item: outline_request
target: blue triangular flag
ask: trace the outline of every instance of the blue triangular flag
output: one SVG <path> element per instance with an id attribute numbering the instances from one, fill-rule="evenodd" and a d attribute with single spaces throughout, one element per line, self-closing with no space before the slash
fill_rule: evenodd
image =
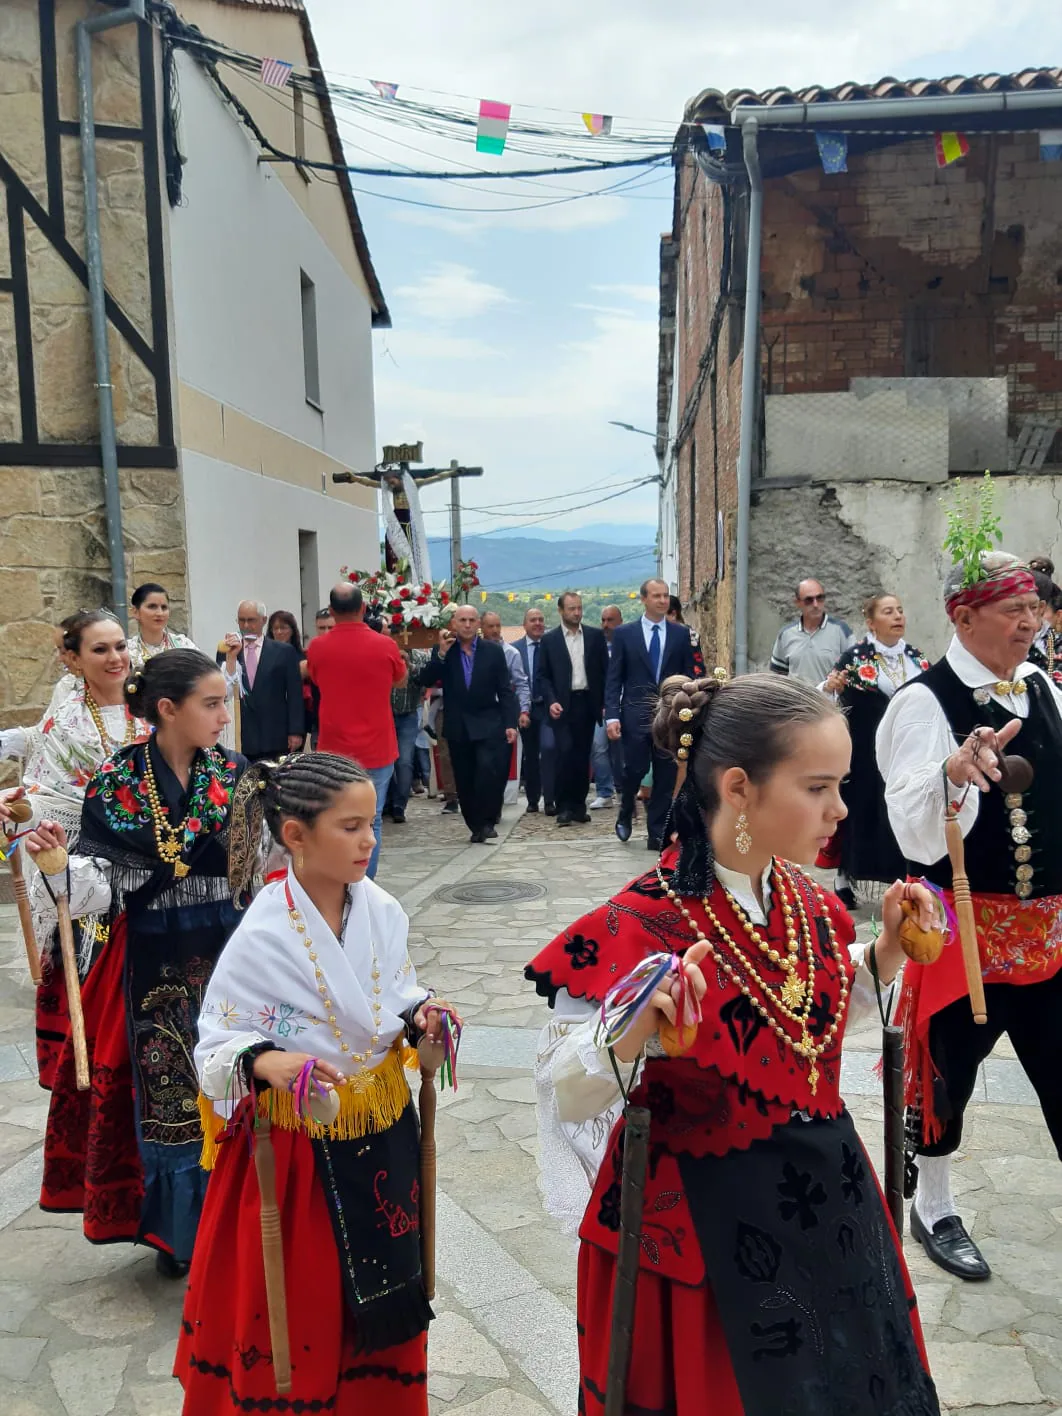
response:
<path id="1" fill-rule="evenodd" d="M 1040 156 L 1043 161 L 1062 161 L 1062 129 L 1058 130 L 1040 130 Z"/>
<path id="2" fill-rule="evenodd" d="M 847 135 L 843 133 L 816 131 L 816 138 L 824 173 L 831 174 L 847 172 Z"/>
<path id="3" fill-rule="evenodd" d="M 701 124 L 710 152 L 725 152 L 726 146 L 726 133 L 724 125 Z"/>

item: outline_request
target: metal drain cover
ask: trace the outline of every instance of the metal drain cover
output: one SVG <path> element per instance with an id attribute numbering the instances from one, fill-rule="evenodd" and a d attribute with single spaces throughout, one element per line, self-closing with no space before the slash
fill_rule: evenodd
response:
<path id="1" fill-rule="evenodd" d="M 442 888 L 435 892 L 433 899 L 443 902 L 471 905 L 483 905 L 540 899 L 548 893 L 545 887 L 527 882 L 499 880 L 480 880 Z"/>

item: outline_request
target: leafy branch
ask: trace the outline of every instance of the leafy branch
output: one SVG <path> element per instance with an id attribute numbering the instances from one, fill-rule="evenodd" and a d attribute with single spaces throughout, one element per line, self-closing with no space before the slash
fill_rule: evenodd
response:
<path id="1" fill-rule="evenodd" d="M 946 506 L 947 530 L 943 548 L 955 562 L 963 566 L 963 587 L 968 588 L 983 579 L 982 556 L 994 550 L 1002 539 L 1001 520 L 996 508 L 995 489 L 988 470 L 977 486 L 965 485 L 957 479 L 950 487 L 951 505 Z"/>

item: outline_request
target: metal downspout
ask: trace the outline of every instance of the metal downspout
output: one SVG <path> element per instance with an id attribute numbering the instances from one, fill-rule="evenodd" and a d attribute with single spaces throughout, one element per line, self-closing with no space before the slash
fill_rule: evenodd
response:
<path id="1" fill-rule="evenodd" d="M 111 572 L 112 605 L 124 626 L 127 621 L 128 609 L 113 393 L 111 377 L 99 211 L 92 63 L 92 37 L 96 33 L 145 18 L 144 0 L 135 0 L 127 6 L 76 24 L 76 40 L 80 138 L 83 177 L 87 273 L 98 406 L 108 544 Z"/>
<path id="2" fill-rule="evenodd" d="M 753 119 L 742 126 L 743 155 L 749 178 L 750 192 L 741 392 L 740 440 L 737 473 L 736 576 L 734 615 L 735 651 L 735 672 L 740 675 L 748 671 L 750 524 L 752 459 L 756 435 L 760 368 L 759 351 L 763 191 L 757 144 L 758 123 Z"/>

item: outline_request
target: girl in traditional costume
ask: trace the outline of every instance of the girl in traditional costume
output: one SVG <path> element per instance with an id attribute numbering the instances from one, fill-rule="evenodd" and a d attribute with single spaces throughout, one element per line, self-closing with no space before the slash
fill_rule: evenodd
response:
<path id="1" fill-rule="evenodd" d="M 876 764 L 875 743 L 876 731 L 895 692 L 930 667 L 927 659 L 904 639 L 906 620 L 901 600 L 895 595 L 880 593 L 868 599 L 862 607 L 868 634 L 840 657 L 822 687 L 834 696 L 847 715 L 852 742 L 851 772 L 840 790 L 849 814 L 826 851 L 820 854 L 817 864 L 825 869 L 835 865 L 840 870 L 834 886 L 844 905 L 853 909 L 856 902 L 851 883 L 859 881 L 888 883 L 905 874 L 906 865 L 889 824 L 884 798 L 884 784 Z"/>
<path id="2" fill-rule="evenodd" d="M 36 727 L 10 729 L 0 734 L 0 756 L 20 760 L 22 786 L 0 793 L 0 822 L 11 820 L 7 802 L 24 795 L 33 809 L 33 819 L 19 831 L 24 833 L 45 819 L 61 824 L 71 849 L 77 849 L 85 789 L 97 770 L 115 750 L 147 737 L 150 727 L 130 709 L 124 690 L 130 664 L 126 638 L 120 623 L 108 610 L 80 611 L 62 621 L 61 651 L 70 689 L 60 680 L 48 711 Z M 42 984 L 37 995 L 37 1057 L 41 1086 L 50 1090 L 59 1053 L 69 1034 L 66 987 L 56 940 L 55 908 L 43 882 L 35 868 L 26 871 L 36 944 L 41 953 Z M 81 923 L 81 958 L 86 965 L 95 947 L 98 920 L 87 916 Z"/>
<path id="3" fill-rule="evenodd" d="M 85 1236 L 94 1242 L 136 1241 L 156 1248 L 160 1273 L 178 1277 L 190 1259 L 206 1182 L 198 1164 L 201 1139 L 193 1052 L 200 1001 L 219 952 L 239 919 L 228 883 L 227 847 L 231 797 L 245 762 L 214 747 L 227 716 L 224 679 L 213 662 L 194 650 L 173 650 L 149 660 L 125 685 L 126 698 L 155 730 L 147 741 L 119 748 L 90 778 L 82 807 L 78 848 L 62 877 L 45 877 L 51 895 L 69 890 L 71 915 L 94 917 L 82 994 L 92 1089 L 76 1090 L 73 1042 L 62 1037 L 51 1080 L 52 1097 L 45 1140 L 42 1209 L 82 1213 Z M 69 843 L 63 821 L 46 818 L 26 839 L 30 852 Z"/>
<path id="4" fill-rule="evenodd" d="M 582 1413 L 600 1416 L 604 1409 L 625 1147 L 624 1092 L 652 1116 L 625 1410 L 679 1416 L 937 1416 L 938 1402 L 928 1373 L 912 1288 L 873 1170 L 839 1094 L 841 1044 L 849 1006 L 873 1007 L 873 969 L 883 984 L 893 978 L 903 958 L 898 936 L 905 888 L 924 926 L 931 924 L 934 899 L 922 886 L 893 885 L 885 894 L 882 936 L 865 948 L 853 946 L 853 922 L 838 901 L 789 860 L 811 860 L 846 812 L 839 790 L 852 752 L 844 719 L 828 697 L 797 679 L 754 674 L 730 682 L 669 680 L 662 686 L 655 739 L 689 765 L 671 816 L 677 840 L 654 869 L 571 926 L 538 955 L 526 972 L 555 1008 L 537 1064 L 544 1185 L 551 1210 L 564 1217 L 582 1210 L 578 1305 Z M 621 1015 L 627 979 L 652 954 L 672 969 L 641 1011 Z M 695 1009 L 682 1001 L 681 976 L 695 990 L 708 985 Z M 686 950 L 699 969 L 677 963 Z"/>
<path id="5" fill-rule="evenodd" d="M 431 1312 L 421 1278 L 418 1126 L 405 1070 L 417 1061 L 407 1042 L 440 1035 L 449 1009 L 419 984 L 407 949 L 408 920 L 399 903 L 365 876 L 374 845 L 375 791 L 366 770 L 340 755 L 311 753 L 249 768 L 237 802 L 252 840 L 264 815 L 274 839 L 290 853 L 291 867 L 259 893 L 226 948 L 204 999 L 196 1057 L 203 1093 L 205 1163 L 214 1168 L 190 1277 L 175 1370 L 185 1389 L 186 1416 L 217 1416 L 242 1411 L 327 1411 L 339 1416 L 385 1411 L 391 1416 L 427 1416 L 426 1335 Z M 283 1367 L 271 1339 L 255 1150 L 264 1143 L 274 1149 L 291 1364 L 291 1388 L 278 1397 L 278 1373 Z M 259 1129 L 269 1120 L 272 1140 L 263 1142 Z"/>
<path id="6" fill-rule="evenodd" d="M 196 649 L 193 639 L 169 629 L 170 607 L 167 590 L 158 583 L 149 582 L 138 586 L 131 596 L 132 616 L 137 621 L 138 633 L 130 638 L 129 645 L 131 665 L 134 670 L 141 668 L 146 660 L 158 654 L 175 648 Z"/>

